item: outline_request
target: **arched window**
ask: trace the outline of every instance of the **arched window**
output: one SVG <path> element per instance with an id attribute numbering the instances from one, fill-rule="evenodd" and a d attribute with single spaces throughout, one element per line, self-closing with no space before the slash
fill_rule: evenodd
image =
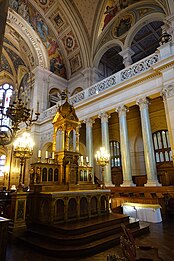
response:
<path id="1" fill-rule="evenodd" d="M 172 161 L 172 156 L 170 144 L 168 130 L 160 130 L 162 131 L 158 131 L 154 133 L 153 134 L 153 143 L 154 147 L 155 157 L 157 163 L 160 162 L 165 162 Z"/>
<path id="2" fill-rule="evenodd" d="M 120 167 L 121 165 L 121 160 L 120 147 L 120 143 L 117 141 L 110 141 L 110 151 L 111 167 Z"/>
<path id="3" fill-rule="evenodd" d="M 2 85 L 0 85 L 0 106 L 4 107 L 4 108 L 3 112 L 5 115 L 7 107 L 9 107 L 10 102 L 10 98 L 12 94 L 13 89 L 12 85 L 11 85 L 7 83 L 6 83 Z M 10 125 L 10 121 L 9 118 L 5 117 L 4 118 L 0 118 L 0 124 L 3 125 L 8 125 L 6 126 Z"/>
<path id="4" fill-rule="evenodd" d="M 56 104 L 60 99 L 60 91 L 58 89 L 54 88 L 50 90 L 49 95 L 49 104 L 50 102 L 49 106 L 51 107 L 55 105 L 56 105 Z"/>

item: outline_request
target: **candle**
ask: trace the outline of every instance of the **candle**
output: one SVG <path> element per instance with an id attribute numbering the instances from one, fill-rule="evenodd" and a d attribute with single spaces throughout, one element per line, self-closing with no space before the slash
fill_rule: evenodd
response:
<path id="1" fill-rule="evenodd" d="M 54 152 L 52 152 L 52 159 L 54 159 Z"/>
<path id="2" fill-rule="evenodd" d="M 80 157 L 81 161 L 82 166 L 83 164 L 83 156 Z"/>
<path id="3" fill-rule="evenodd" d="M 38 153 L 38 157 L 41 158 L 41 150 L 39 150 Z"/>
<path id="4" fill-rule="evenodd" d="M 39 101 L 37 101 L 37 112 L 39 112 Z"/>
<path id="5" fill-rule="evenodd" d="M 86 158 L 86 162 L 89 162 L 88 155 Z"/>
<path id="6" fill-rule="evenodd" d="M 46 151 L 45 154 L 45 158 L 48 159 L 48 151 Z"/>

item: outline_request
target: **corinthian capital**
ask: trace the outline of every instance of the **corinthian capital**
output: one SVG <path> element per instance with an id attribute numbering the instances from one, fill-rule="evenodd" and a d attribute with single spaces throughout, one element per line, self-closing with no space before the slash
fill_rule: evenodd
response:
<path id="1" fill-rule="evenodd" d="M 149 98 L 145 97 L 143 97 L 139 98 L 136 102 L 137 106 L 138 104 L 140 108 L 140 110 L 147 109 L 148 109 L 148 107 L 150 103 L 150 102 Z"/>
<path id="2" fill-rule="evenodd" d="M 108 122 L 108 120 L 110 117 L 110 115 L 109 114 L 105 112 L 101 112 L 98 116 L 99 119 L 100 117 L 102 123 L 103 122 Z"/>
<path id="3" fill-rule="evenodd" d="M 85 123 L 87 127 L 91 127 L 92 129 L 93 123 L 96 123 L 94 122 L 96 121 L 91 118 L 87 118 L 84 120 L 84 124 Z"/>
<path id="4" fill-rule="evenodd" d="M 115 111 L 119 114 L 119 117 L 124 116 L 126 116 L 126 113 L 130 111 L 129 110 L 127 106 L 123 105 L 119 105 L 118 108 L 117 106 Z"/>
<path id="5" fill-rule="evenodd" d="M 161 94 L 161 95 L 163 98 L 165 100 L 170 97 L 174 96 L 174 84 L 171 84 L 167 86 L 162 89 Z"/>

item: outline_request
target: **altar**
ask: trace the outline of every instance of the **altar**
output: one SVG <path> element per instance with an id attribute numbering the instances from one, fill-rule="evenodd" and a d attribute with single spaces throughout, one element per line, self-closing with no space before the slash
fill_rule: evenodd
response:
<path id="1" fill-rule="evenodd" d="M 158 204 L 143 204 L 130 202 L 126 202 L 122 204 L 123 210 L 123 214 L 125 214 L 129 216 L 140 220 L 141 221 L 145 221 L 149 222 L 156 223 L 162 222 L 161 212 L 160 208 L 162 207 Z"/>

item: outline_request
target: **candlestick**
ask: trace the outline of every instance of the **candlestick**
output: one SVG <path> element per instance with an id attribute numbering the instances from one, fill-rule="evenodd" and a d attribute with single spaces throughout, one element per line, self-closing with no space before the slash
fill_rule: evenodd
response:
<path id="1" fill-rule="evenodd" d="M 88 155 L 86 158 L 86 162 L 89 162 Z"/>
<path id="2" fill-rule="evenodd" d="M 80 157 L 81 161 L 81 165 L 83 165 L 83 156 Z"/>
<path id="3" fill-rule="evenodd" d="M 52 159 L 54 159 L 54 152 L 52 152 Z"/>

